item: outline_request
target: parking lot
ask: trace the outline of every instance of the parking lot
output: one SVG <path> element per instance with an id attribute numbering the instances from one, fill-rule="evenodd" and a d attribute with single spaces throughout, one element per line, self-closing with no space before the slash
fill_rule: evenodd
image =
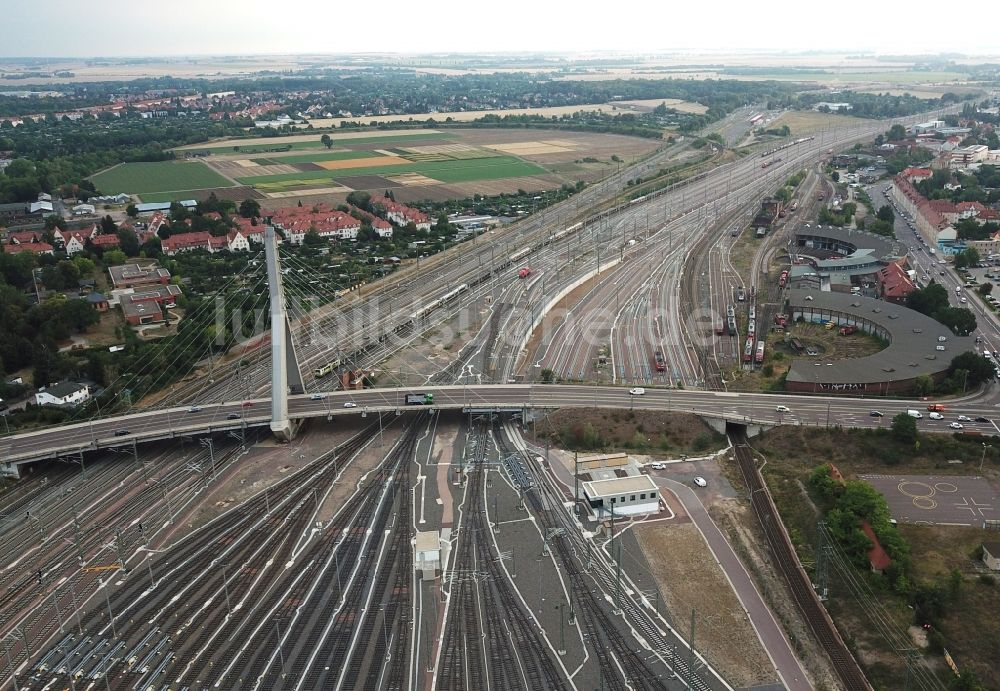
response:
<path id="1" fill-rule="evenodd" d="M 893 518 L 902 523 L 920 523 L 942 525 L 954 525 L 982 527 L 984 520 L 1000 520 L 997 493 L 984 478 L 977 476 L 896 476 L 873 474 L 859 477 L 874 486 L 886 499 Z"/>

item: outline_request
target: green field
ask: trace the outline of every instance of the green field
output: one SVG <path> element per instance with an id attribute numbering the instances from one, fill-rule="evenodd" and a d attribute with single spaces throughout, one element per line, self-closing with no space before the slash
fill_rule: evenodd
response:
<path id="1" fill-rule="evenodd" d="M 100 191 L 105 194 L 129 193 L 136 194 L 182 191 L 233 186 L 232 182 L 200 162 L 152 162 L 150 163 L 125 163 L 103 172 L 91 176 L 91 180 Z"/>
<path id="2" fill-rule="evenodd" d="M 450 183 L 499 179 L 543 174 L 547 172 L 544 168 L 512 156 L 498 156 L 489 158 L 469 160 L 418 162 L 396 165 L 388 165 L 332 171 L 313 171 L 289 174 L 249 177 L 236 179 L 242 184 L 264 186 L 275 183 L 282 187 L 298 184 L 314 184 L 318 181 L 365 175 L 387 175 L 403 173 L 419 173 L 436 180 L 446 183 Z"/>

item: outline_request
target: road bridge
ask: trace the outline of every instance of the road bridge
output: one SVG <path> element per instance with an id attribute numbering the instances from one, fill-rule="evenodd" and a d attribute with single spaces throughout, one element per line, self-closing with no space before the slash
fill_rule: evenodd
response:
<path id="1" fill-rule="evenodd" d="M 644 395 L 631 395 L 628 388 L 549 384 L 497 384 L 489 385 L 456 385 L 413 388 L 381 388 L 288 396 L 289 419 L 333 418 L 345 415 L 397 415 L 408 409 L 461 410 L 547 411 L 565 407 L 627 409 L 693 414 L 712 420 L 763 426 L 786 425 L 864 427 L 887 427 L 893 415 L 907 410 L 927 408 L 922 401 L 873 397 L 809 396 L 790 394 L 743 393 L 674 389 L 645 389 Z M 3 474 L 17 475 L 19 464 L 83 452 L 171 438 L 223 433 L 271 425 L 271 398 L 259 398 L 192 407 L 176 407 L 94 420 L 11 436 L 0 440 Z M 993 399 L 982 392 L 946 403 L 950 413 L 983 418 L 990 422 L 965 422 L 965 431 L 987 435 L 1000 434 L 993 418 L 998 412 Z M 947 420 L 931 420 L 926 416 L 917 422 L 921 432 L 953 432 Z M 405 395 L 416 391 L 434 394 L 433 403 L 422 406 L 406 406 Z"/>

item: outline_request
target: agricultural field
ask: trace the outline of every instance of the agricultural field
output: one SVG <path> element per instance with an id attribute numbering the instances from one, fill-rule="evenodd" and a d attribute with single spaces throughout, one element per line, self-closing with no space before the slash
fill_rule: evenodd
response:
<path id="1" fill-rule="evenodd" d="M 541 129 L 477 129 L 443 131 L 423 129 L 333 132 L 329 149 L 321 142 L 319 134 L 223 140 L 174 150 L 178 156 L 196 157 L 184 163 L 170 162 L 148 164 L 153 181 L 141 182 L 127 169 L 116 175 L 117 167 L 95 176 L 97 185 L 140 195 L 144 201 L 167 201 L 186 198 L 203 199 L 213 192 L 221 198 L 275 200 L 275 205 L 294 204 L 304 196 L 339 204 L 351 190 L 375 192 L 393 188 L 401 201 L 439 200 L 522 190 L 550 190 L 564 183 L 592 182 L 657 148 L 659 141 L 618 135 Z M 169 178 L 174 169 L 209 173 L 211 179 L 193 175 L 181 181 Z"/>
<path id="2" fill-rule="evenodd" d="M 114 194 L 123 193 L 135 194 L 177 192 L 233 186 L 232 181 L 200 162 L 156 162 L 152 163 L 124 163 L 97 174 L 90 178 L 103 194 Z M 181 194 L 177 199 L 184 198 Z"/>

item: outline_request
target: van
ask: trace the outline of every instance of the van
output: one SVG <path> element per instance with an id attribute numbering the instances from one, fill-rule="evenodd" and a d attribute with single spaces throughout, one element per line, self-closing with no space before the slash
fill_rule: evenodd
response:
<path id="1" fill-rule="evenodd" d="M 910 409 L 906 411 L 908 415 L 912 418 L 918 419 L 922 419 L 923 415 L 919 410 Z"/>

